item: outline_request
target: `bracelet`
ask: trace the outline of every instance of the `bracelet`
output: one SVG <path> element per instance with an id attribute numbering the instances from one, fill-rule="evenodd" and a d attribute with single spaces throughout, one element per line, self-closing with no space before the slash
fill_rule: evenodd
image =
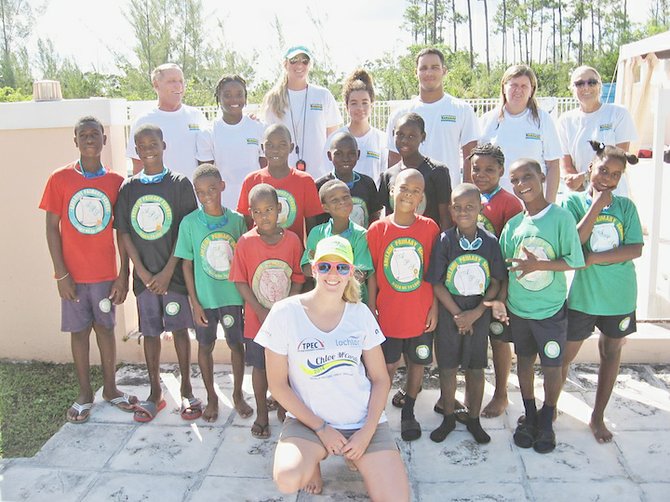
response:
<path id="1" fill-rule="evenodd" d="M 54 276 L 54 278 L 57 282 L 62 280 L 66 278 L 70 275 L 68 271 L 66 274 L 59 278 L 58 278 Z"/>
<path id="2" fill-rule="evenodd" d="M 327 426 L 327 422 L 324 420 L 321 426 L 316 429 L 313 430 L 313 432 L 318 434 L 320 432 L 324 430 Z"/>

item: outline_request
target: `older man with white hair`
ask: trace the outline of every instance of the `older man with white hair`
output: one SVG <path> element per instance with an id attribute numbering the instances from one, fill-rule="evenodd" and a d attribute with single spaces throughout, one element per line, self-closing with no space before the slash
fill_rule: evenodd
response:
<path id="1" fill-rule="evenodd" d="M 135 150 L 134 133 L 137 128 L 144 124 L 154 124 L 161 128 L 166 146 L 164 157 L 164 166 L 175 172 L 183 174 L 190 179 L 198 164 L 196 157 L 196 144 L 198 133 L 208 124 L 202 112 L 195 108 L 182 103 L 185 87 L 183 72 L 179 66 L 173 63 L 166 63 L 155 68 L 151 74 L 152 84 L 158 98 L 158 104 L 156 108 L 137 118 L 130 132 L 126 154 L 133 162 L 133 173 L 139 172 L 143 167 Z"/>

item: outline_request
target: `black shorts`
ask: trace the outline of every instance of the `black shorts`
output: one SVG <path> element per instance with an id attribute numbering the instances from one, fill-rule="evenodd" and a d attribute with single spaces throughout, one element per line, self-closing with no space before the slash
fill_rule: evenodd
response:
<path id="1" fill-rule="evenodd" d="M 482 315 L 473 325 L 473 335 L 461 335 L 450 312 L 440 305 L 438 326 L 434 341 L 436 357 L 439 369 L 452 369 L 460 367 L 464 369 L 482 369 L 488 366 L 487 352 L 488 346 L 488 334 L 491 315 L 490 309 L 486 309 Z M 459 302 L 459 307 L 463 310 L 469 310 L 476 307 L 481 301 L 481 297 L 477 296 L 466 302 Z"/>
<path id="2" fill-rule="evenodd" d="M 395 363 L 400 360 L 402 353 L 406 354 L 411 362 L 420 365 L 430 365 L 433 359 L 432 355 L 433 337 L 433 333 L 429 332 L 410 338 L 387 338 L 381 345 L 386 363 L 389 364 Z"/>
<path id="3" fill-rule="evenodd" d="M 245 355 L 246 363 L 254 368 L 262 370 L 266 370 L 265 361 L 265 356 L 264 347 L 257 343 L 252 339 L 246 339 L 246 351 Z"/>
<path id="4" fill-rule="evenodd" d="M 562 366 L 563 352 L 567 337 L 567 304 L 563 304 L 559 311 L 549 318 L 538 320 L 522 318 L 510 312 L 510 324 L 516 355 L 523 357 L 531 357 L 539 353 L 542 366 Z"/>
<path id="5" fill-rule="evenodd" d="M 582 341 L 587 339 L 591 336 L 596 326 L 606 336 L 612 338 L 622 338 L 628 335 L 636 332 L 636 312 L 620 315 L 594 315 L 575 310 L 568 309 L 568 326 L 567 341 Z"/>
<path id="6" fill-rule="evenodd" d="M 226 340 L 229 346 L 232 344 L 243 343 L 243 315 L 241 306 L 225 306 L 211 309 L 204 309 L 208 322 L 206 328 L 195 324 L 196 340 L 201 344 L 206 345 L 210 345 L 216 341 L 218 324 L 220 323 L 223 327 Z"/>
<path id="7" fill-rule="evenodd" d="M 491 317 L 488 331 L 491 342 L 497 341 L 509 343 L 513 341 L 510 326 L 495 319 Z"/>

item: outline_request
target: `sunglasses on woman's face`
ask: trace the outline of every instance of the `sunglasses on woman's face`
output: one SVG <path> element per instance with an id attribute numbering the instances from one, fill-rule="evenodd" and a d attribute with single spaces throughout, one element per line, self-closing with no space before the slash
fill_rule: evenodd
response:
<path id="1" fill-rule="evenodd" d="M 289 59 L 289 63 L 293 65 L 300 63 L 305 64 L 303 65 L 308 65 L 310 61 L 310 59 L 306 57 L 302 57 L 296 56 L 294 57 Z"/>
<path id="2" fill-rule="evenodd" d="M 329 273 L 332 268 L 336 269 L 339 275 L 344 276 L 348 275 L 351 271 L 351 267 L 350 263 L 338 262 L 339 263 L 322 261 L 316 263 L 316 268 L 319 274 L 325 275 L 325 274 Z"/>
<path id="3" fill-rule="evenodd" d="M 593 87 L 599 84 L 599 80 L 595 79 L 590 79 L 586 80 L 579 80 L 574 82 L 573 85 L 578 88 L 581 88 L 588 84 L 589 87 Z"/>

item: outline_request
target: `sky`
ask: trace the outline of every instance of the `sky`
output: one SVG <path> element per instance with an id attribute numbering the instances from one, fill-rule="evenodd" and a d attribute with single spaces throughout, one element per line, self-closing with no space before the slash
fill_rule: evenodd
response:
<path id="1" fill-rule="evenodd" d="M 366 61 L 382 57 L 385 52 L 401 55 L 411 42 L 410 34 L 402 28 L 404 11 L 408 3 L 404 0 L 249 0 L 237 1 L 203 0 L 208 25 L 204 28 L 210 36 L 219 36 L 217 20 L 223 21 L 223 39 L 238 52 L 249 58 L 255 49 L 259 54 L 256 70 L 259 79 L 270 78 L 277 71 L 284 50 L 278 46 L 276 31 L 273 27 L 275 16 L 279 19 L 288 46 L 302 44 L 311 47 L 317 59 L 327 54 L 337 73 L 348 73 Z M 37 37 L 51 38 L 59 55 L 73 58 L 84 71 L 116 72 L 111 47 L 127 56 L 132 56 L 133 33 L 123 13 L 127 8 L 127 0 L 96 1 L 88 0 L 30 0 L 34 4 L 46 4 L 46 11 L 37 19 L 30 46 L 35 50 Z M 640 22 L 646 19 L 651 0 L 639 0 L 631 11 L 631 20 Z M 480 0 L 473 0 L 471 4 L 475 29 L 484 25 L 483 4 Z M 484 38 L 481 28 L 475 35 L 475 51 L 484 54 Z M 465 48 L 468 41 L 467 24 L 459 29 L 459 48 Z M 456 0 L 457 9 L 467 13 L 465 0 Z M 489 0 L 490 18 L 499 1 Z M 311 18 L 319 20 L 321 26 L 316 26 Z M 447 32 L 447 41 L 452 39 Z M 499 45 L 491 41 L 493 47 Z"/>

